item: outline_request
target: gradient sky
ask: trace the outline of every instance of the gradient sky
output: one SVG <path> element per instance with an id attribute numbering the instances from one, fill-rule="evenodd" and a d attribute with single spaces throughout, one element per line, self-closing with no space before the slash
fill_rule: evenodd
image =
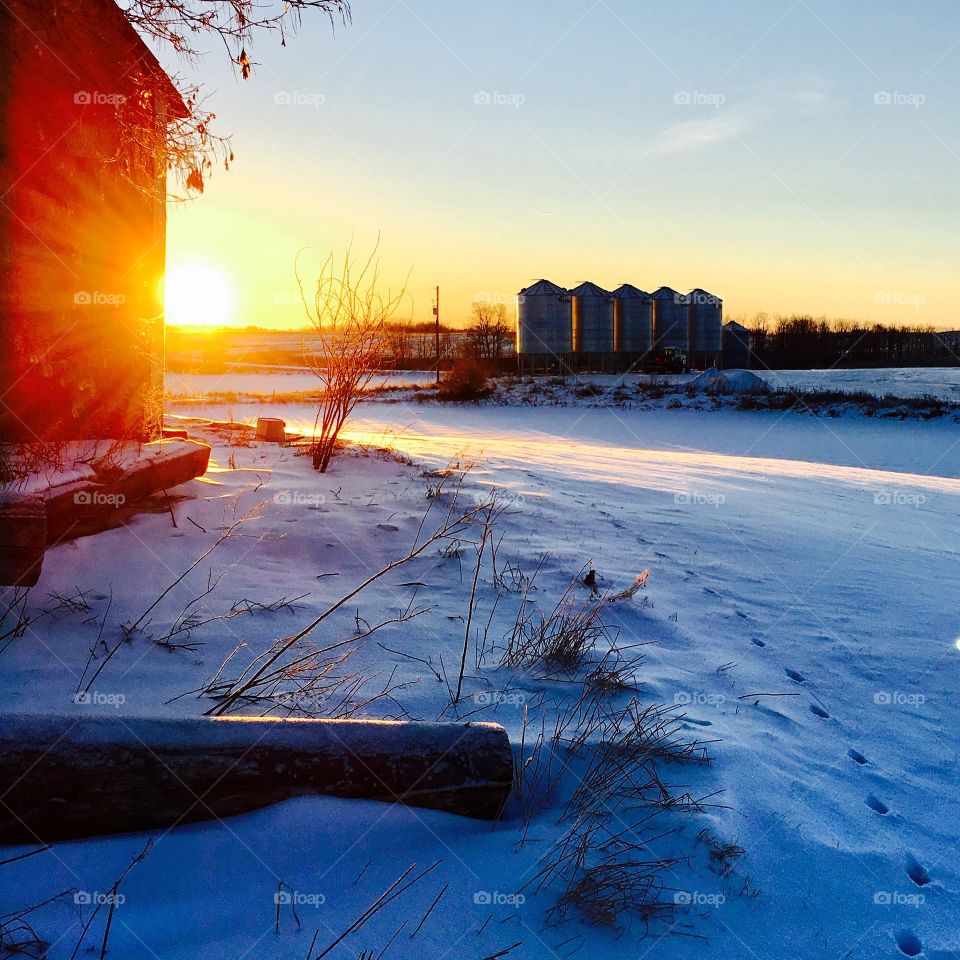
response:
<path id="1" fill-rule="evenodd" d="M 433 284 L 441 284 L 444 321 L 463 322 L 477 296 L 513 301 L 518 288 L 541 276 L 571 286 L 587 278 L 603 285 L 703 287 L 724 297 L 727 315 L 794 312 L 960 327 L 956 311 L 960 251 L 960 3 L 930 0 L 919 7 L 889 0 L 739 0 L 654 3 L 641 0 L 495 0 L 469 4 L 438 0 L 352 0 L 353 23 L 334 32 L 320 16 L 309 20 L 285 49 L 272 37 L 260 37 L 250 52 L 261 64 L 246 83 L 233 75 L 222 52 L 214 50 L 195 72 L 208 83 L 221 130 L 232 133 L 237 161 L 229 173 L 216 172 L 202 198 L 170 210 L 168 263 L 172 267 L 199 259 L 222 267 L 236 287 L 235 323 L 290 327 L 304 322 L 292 270 L 297 249 L 310 247 L 302 266 L 308 275 L 327 250 L 369 249 L 379 232 L 382 263 L 394 286 L 412 269 L 406 316 L 429 319 Z"/>

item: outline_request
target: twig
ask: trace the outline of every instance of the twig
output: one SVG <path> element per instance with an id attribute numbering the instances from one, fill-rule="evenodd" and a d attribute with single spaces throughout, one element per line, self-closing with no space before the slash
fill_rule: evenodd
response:
<path id="1" fill-rule="evenodd" d="M 739 700 L 748 699 L 756 697 L 793 697 L 800 696 L 800 693 L 788 692 L 759 692 L 742 695 L 738 697 Z"/>
<path id="2" fill-rule="evenodd" d="M 441 890 L 424 915 L 416 928 L 410 936 L 411 940 L 415 938 L 417 934 L 420 930 L 449 887 L 449 882 Z"/>

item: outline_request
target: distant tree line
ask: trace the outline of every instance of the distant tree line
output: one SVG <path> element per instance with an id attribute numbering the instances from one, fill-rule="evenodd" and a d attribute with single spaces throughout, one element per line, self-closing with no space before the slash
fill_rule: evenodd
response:
<path id="1" fill-rule="evenodd" d="M 248 364 L 279 367 L 310 367 L 317 358 L 323 356 L 325 345 L 317 330 L 275 331 L 252 327 L 239 329 L 225 328 L 206 332 L 168 326 L 166 337 L 166 369 L 171 372 L 222 372 L 232 364 Z M 473 305 L 469 326 L 458 329 L 441 323 L 439 334 L 440 361 L 442 369 L 449 369 L 459 360 L 477 361 L 492 373 L 515 367 L 515 334 L 503 305 L 479 303 Z M 437 359 L 437 332 L 435 321 L 390 320 L 384 322 L 378 337 L 381 342 L 383 365 L 388 368 L 404 370 L 432 369 Z"/>
<path id="2" fill-rule="evenodd" d="M 838 366 L 846 367 L 947 366 L 960 365 L 960 331 L 942 331 L 930 326 L 886 325 L 799 315 L 770 317 L 761 313 L 745 323 L 750 331 L 755 368 L 798 369 Z"/>
<path id="3" fill-rule="evenodd" d="M 505 306 L 501 304 L 476 303 L 472 306 L 470 324 L 465 328 L 452 328 L 441 324 L 439 350 L 441 365 L 446 367 L 458 360 L 474 360 L 497 368 L 514 357 L 515 339 L 513 326 L 508 320 Z M 397 369 L 421 369 L 437 361 L 436 327 L 433 322 L 418 322 L 408 321 L 390 323 L 385 332 L 388 354 Z"/>

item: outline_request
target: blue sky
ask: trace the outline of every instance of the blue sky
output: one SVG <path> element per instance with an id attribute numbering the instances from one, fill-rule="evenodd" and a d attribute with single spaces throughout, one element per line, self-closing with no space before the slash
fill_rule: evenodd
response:
<path id="1" fill-rule="evenodd" d="M 327 250 L 367 249 L 380 233 L 383 267 L 395 284 L 412 268 L 406 313 L 426 320 L 434 283 L 442 286 L 446 320 L 462 321 L 478 295 L 510 301 L 521 286 L 541 275 L 570 286 L 587 278 L 604 285 L 703 287 L 724 296 L 728 315 L 786 311 L 960 327 L 953 309 L 960 241 L 955 221 L 960 197 L 960 5 L 937 0 L 913 9 L 894 2 L 695 2 L 659 4 L 622 0 L 453 3 L 434 0 L 353 0 L 353 24 L 332 30 L 320 16 L 309 20 L 285 49 L 266 36 L 251 48 L 259 65 L 251 81 L 240 81 L 215 49 L 196 72 L 207 81 L 221 128 L 234 134 L 235 167 L 215 175 L 202 199 L 170 211 L 170 264 L 204 259 L 223 269 L 237 288 L 235 323 L 299 324 L 292 260 L 302 246 L 304 272 Z"/>

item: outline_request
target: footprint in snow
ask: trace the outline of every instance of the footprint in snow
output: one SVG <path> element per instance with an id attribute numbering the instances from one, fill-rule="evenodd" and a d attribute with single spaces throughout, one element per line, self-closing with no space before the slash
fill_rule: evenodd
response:
<path id="1" fill-rule="evenodd" d="M 766 642 L 758 638 L 754 637 L 750 640 L 756 647 L 762 648 L 766 646 Z"/>
<path id="2" fill-rule="evenodd" d="M 931 882 L 931 878 L 926 868 L 925 868 L 913 858 L 911 857 L 907 861 L 906 872 L 911 881 L 918 886 L 925 886 Z"/>
<path id="3" fill-rule="evenodd" d="M 712 726 L 712 722 L 707 720 L 693 718 L 691 717 L 684 717 L 683 719 L 684 721 L 698 726 L 705 727 Z"/>
<path id="4" fill-rule="evenodd" d="M 376 524 L 379 529 L 391 532 L 396 532 L 400 529 L 396 526 L 391 524 L 383 523 Z"/>
<path id="5" fill-rule="evenodd" d="M 720 597 L 720 595 L 717 591 L 707 587 L 704 587 L 703 590 L 704 593 L 715 597 Z"/>
<path id="6" fill-rule="evenodd" d="M 785 673 L 788 678 L 799 684 L 806 682 L 806 678 L 798 672 L 790 669 L 785 669 Z"/>
<path id="7" fill-rule="evenodd" d="M 852 748 L 847 751 L 847 756 L 859 765 L 864 765 L 868 763 L 867 758 L 862 753 Z"/>
<path id="8" fill-rule="evenodd" d="M 923 949 L 922 944 L 918 937 L 909 929 L 904 929 L 897 933 L 895 938 L 898 947 L 903 954 L 909 957 L 914 957 L 919 955 Z"/>
<path id="9" fill-rule="evenodd" d="M 829 719 L 830 715 L 827 711 L 816 705 L 811 705 L 809 708 L 811 713 L 818 717 L 822 719 Z"/>
<path id="10" fill-rule="evenodd" d="M 867 797 L 865 801 L 869 808 L 883 817 L 889 813 L 889 807 L 882 801 L 874 795 L 870 793 Z"/>

